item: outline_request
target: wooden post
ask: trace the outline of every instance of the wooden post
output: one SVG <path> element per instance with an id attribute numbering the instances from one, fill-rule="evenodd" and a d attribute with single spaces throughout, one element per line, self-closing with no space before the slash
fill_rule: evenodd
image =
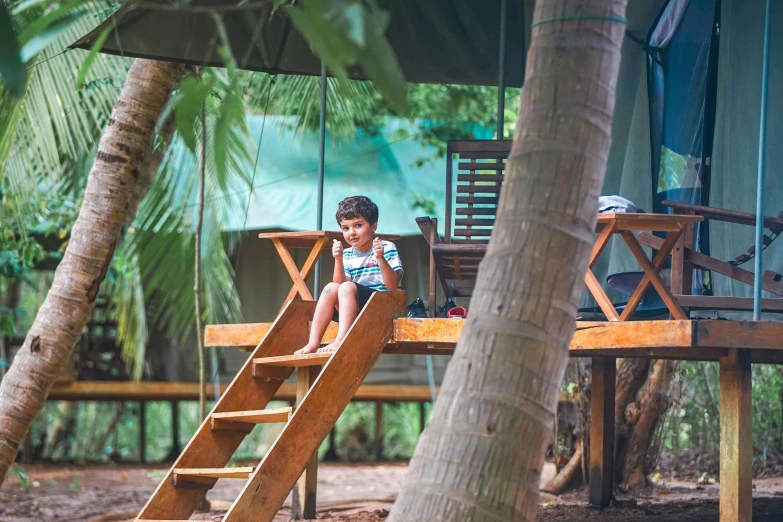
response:
<path id="1" fill-rule="evenodd" d="M 429 241 L 429 286 L 428 301 L 427 305 L 428 309 L 428 315 L 431 319 L 435 317 L 436 307 L 436 268 L 433 250 L 433 245 L 438 241 L 437 230 L 437 218 L 433 218 L 431 221 L 431 227 Z M 444 287 L 444 293 L 446 290 Z"/>
<path id="2" fill-rule="evenodd" d="M 145 463 L 146 459 L 146 401 L 139 401 L 139 458 L 141 463 Z"/>
<path id="3" fill-rule="evenodd" d="M 308 462 L 304 472 L 297 482 L 292 492 L 292 520 L 316 519 L 316 511 L 317 476 L 318 464 L 318 454 L 317 449 Z M 316 379 L 320 370 L 320 365 L 310 367 L 298 367 L 297 372 L 297 397 L 296 404 L 297 408 Z"/>
<path id="4" fill-rule="evenodd" d="M 616 359 L 612 357 L 593 357 L 592 362 L 591 421 L 590 438 L 589 502 L 596 506 L 608 506 L 613 497 L 615 435 L 614 430 L 615 411 Z"/>
<path id="5" fill-rule="evenodd" d="M 182 451 L 179 438 L 179 401 L 175 400 L 171 401 L 172 421 L 172 449 L 170 454 L 173 458 L 170 460 L 175 461 Z"/>
<path id="6" fill-rule="evenodd" d="M 694 244 L 694 236 L 695 230 L 693 224 L 687 226 L 681 235 L 672 251 L 671 272 L 671 281 L 670 288 L 674 294 L 687 295 L 691 294 L 693 274 L 693 267 L 689 257 L 685 255 L 686 250 L 693 250 Z M 684 310 L 687 315 L 687 309 Z"/>
<path id="7" fill-rule="evenodd" d="M 721 426 L 720 455 L 720 522 L 751 522 L 752 518 L 752 408 L 751 379 L 752 373 L 748 350 L 731 349 L 728 356 L 720 358 L 720 422 Z"/>
<path id="8" fill-rule="evenodd" d="M 323 459 L 324 462 L 335 462 L 339 460 L 338 456 L 336 452 L 336 425 L 330 431 L 328 437 L 328 447 Z"/>
<path id="9" fill-rule="evenodd" d="M 375 445 L 376 461 L 380 461 L 383 460 L 383 437 L 384 433 L 383 424 L 383 401 L 375 401 L 375 439 L 374 441 Z"/>

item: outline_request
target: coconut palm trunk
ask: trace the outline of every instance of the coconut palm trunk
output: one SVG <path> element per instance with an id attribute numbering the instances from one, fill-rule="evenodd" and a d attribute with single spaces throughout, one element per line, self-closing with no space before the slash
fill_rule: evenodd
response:
<path id="1" fill-rule="evenodd" d="M 130 69 L 119 99 L 113 110 L 108 126 L 100 141 L 95 161 L 90 173 L 80 212 L 63 258 L 56 271 L 53 284 L 21 348 L 15 357 L 12 365 L 0 384 L 0 485 L 34 419 L 44 406 L 49 390 L 71 356 L 75 344 L 88 320 L 101 283 L 106 274 L 128 213 L 137 210 L 130 207 L 135 185 L 145 160 L 150 152 L 155 125 L 183 69 L 182 65 L 146 60 L 136 60 Z"/>
<path id="2" fill-rule="evenodd" d="M 453 359 L 450 363 L 430 423 L 418 443 L 403 488 L 391 512 L 389 522 L 528 521 L 535 519 L 545 449 L 551 438 L 559 388 L 564 373 L 593 238 L 597 212 L 597 199 L 602 187 L 609 150 L 626 4 L 625 0 L 537 0 L 520 114 L 492 237 L 480 268 L 471 308 Z"/>

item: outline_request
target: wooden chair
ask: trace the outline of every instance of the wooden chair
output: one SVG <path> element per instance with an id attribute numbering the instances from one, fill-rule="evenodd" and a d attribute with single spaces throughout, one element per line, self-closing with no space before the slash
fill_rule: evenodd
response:
<path id="1" fill-rule="evenodd" d="M 681 264 L 683 273 L 687 276 L 687 284 L 683 285 L 683 295 L 674 295 L 681 307 L 696 309 L 745 311 L 753 309 L 753 298 L 718 296 L 702 296 L 688 295 L 690 290 L 690 280 L 693 268 L 699 268 L 717 273 L 752 286 L 754 282 L 754 273 L 739 267 L 756 255 L 754 246 L 750 246 L 747 253 L 741 255 L 732 261 L 723 261 L 696 251 L 693 247 L 692 240 L 693 234 L 686 234 L 691 242 L 683 244 L 679 260 L 673 260 L 673 264 Z M 662 205 L 673 209 L 674 213 L 699 215 L 707 219 L 751 226 L 755 226 L 756 216 L 754 214 L 698 205 L 694 205 L 675 201 L 663 201 Z M 762 286 L 763 290 L 783 297 L 783 276 L 767 269 L 762 276 Z M 783 217 L 764 217 L 764 226 L 770 233 L 764 236 L 764 248 L 783 230 Z M 764 298 L 762 302 L 762 311 L 771 312 L 783 312 L 783 298 Z M 641 243 L 652 248 L 657 248 L 663 243 L 661 239 L 650 234 L 644 233 L 638 237 Z"/>
<path id="2" fill-rule="evenodd" d="M 450 141 L 447 146 L 446 196 L 445 219 L 445 236 L 441 238 L 437 232 L 437 220 L 429 217 L 416 218 L 417 223 L 430 247 L 429 301 L 428 305 L 430 317 L 434 316 L 436 293 L 436 273 L 439 278 L 446 297 L 468 297 L 472 295 L 480 261 L 484 256 L 495 219 L 500 192 L 505 173 L 506 161 L 513 141 L 485 141 Z"/>

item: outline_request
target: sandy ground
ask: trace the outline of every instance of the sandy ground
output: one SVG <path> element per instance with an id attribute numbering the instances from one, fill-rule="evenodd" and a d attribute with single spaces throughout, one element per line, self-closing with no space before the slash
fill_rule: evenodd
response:
<path id="1" fill-rule="evenodd" d="M 131 519 L 144 504 L 167 470 L 133 467 L 72 467 L 32 466 L 27 468 L 29 487 L 22 491 L 17 478 L 10 478 L 0 490 L 0 522 L 65 521 L 82 522 L 116 522 Z M 599 510 L 587 506 L 585 488 L 560 497 L 543 494 L 537 520 L 564 522 L 600 521 L 606 522 L 714 522 L 718 520 L 717 485 L 698 486 L 693 482 L 661 480 L 655 487 L 631 497 L 620 495 L 615 507 Z M 319 506 L 318 520 L 331 522 L 379 522 L 385 519 L 403 480 L 407 467 L 403 462 L 377 465 L 341 465 L 325 464 L 320 467 L 318 481 Z M 766 478 L 754 481 L 754 522 L 777 522 L 783 520 L 783 478 Z M 225 512 L 242 486 L 242 480 L 223 480 L 208 494 L 210 513 L 196 513 L 190 520 L 208 520 Z M 290 499 L 276 517 L 276 522 L 290 521 Z M 551 478 L 555 468 L 549 463 L 544 470 L 543 482 Z"/>

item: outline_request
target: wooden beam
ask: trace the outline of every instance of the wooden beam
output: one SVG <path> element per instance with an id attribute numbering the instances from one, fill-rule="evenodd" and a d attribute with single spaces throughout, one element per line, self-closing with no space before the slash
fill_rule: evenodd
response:
<path id="1" fill-rule="evenodd" d="M 306 280 L 309 274 L 316 262 L 320 257 L 321 253 L 325 246 L 326 238 L 319 238 L 316 242 L 312 249 L 299 273 L 302 280 Z M 283 302 L 287 302 L 290 300 L 295 298 L 298 291 L 296 284 L 289 292 Z"/>
<path id="2" fill-rule="evenodd" d="M 588 268 L 585 277 L 585 282 L 591 294 L 595 299 L 597 303 L 609 321 L 619 321 L 620 317 L 611 301 L 606 294 L 591 269 Z"/>
<path id="3" fill-rule="evenodd" d="M 693 344 L 699 346 L 729 348 L 756 348 L 783 351 L 783 323 L 767 321 L 738 321 L 702 320 L 696 322 L 697 329 Z"/>
<path id="4" fill-rule="evenodd" d="M 180 401 L 185 400 L 199 400 L 199 383 L 146 382 L 76 381 L 71 383 L 54 386 L 47 400 L 79 400 L 116 401 L 145 399 L 149 401 L 156 400 Z M 358 401 L 369 401 L 382 400 L 406 402 L 429 402 L 431 398 L 429 386 L 420 385 L 398 385 L 376 384 L 370 385 L 362 384 L 352 399 Z M 274 395 L 273 400 L 284 401 L 294 401 L 296 396 L 296 384 L 282 384 Z M 211 383 L 207 388 L 207 394 L 212 395 Z M 227 385 L 220 387 L 225 390 Z"/>
<path id="5" fill-rule="evenodd" d="M 668 321 L 599 322 L 589 322 L 583 321 L 577 322 L 576 330 L 571 342 L 570 351 L 604 349 L 677 347 L 692 347 L 694 325 L 692 320 L 680 320 Z"/>
<path id="6" fill-rule="evenodd" d="M 720 451 L 720 522 L 752 522 L 752 410 L 751 381 L 752 373 L 749 355 L 745 350 L 732 349 L 729 356 L 720 359 L 720 420 L 721 428 Z"/>
<path id="7" fill-rule="evenodd" d="M 316 448 L 292 491 L 291 520 L 316 519 L 317 487 L 318 456 Z M 297 369 L 297 386 L 296 406 L 298 409 L 314 382 L 321 368 L 320 366 L 308 366 Z"/>
<path id="8" fill-rule="evenodd" d="M 753 311 L 753 298 L 743 297 L 713 296 L 689 295 L 683 295 L 673 294 L 679 305 L 685 308 L 708 310 Z M 783 312 L 783 299 L 779 298 L 763 298 L 761 304 L 761 312 Z"/>
<path id="9" fill-rule="evenodd" d="M 273 323 L 250 323 L 246 324 L 207 325 L 205 328 L 205 346 L 210 347 L 214 346 L 229 347 L 255 347 L 267 333 Z"/>
<path id="10" fill-rule="evenodd" d="M 278 239 L 272 239 L 274 245 L 278 252 L 279 257 L 280 257 L 294 284 L 294 292 L 299 294 L 304 300 L 312 301 L 313 297 L 296 264 L 286 246 Z"/>
<path id="11" fill-rule="evenodd" d="M 457 343 L 465 320 L 443 318 L 433 319 L 411 318 L 400 318 L 395 320 L 394 325 L 394 333 L 393 342 L 398 343 Z"/>
<path id="12" fill-rule="evenodd" d="M 616 377 L 616 359 L 611 357 L 594 357 L 592 361 L 591 416 L 590 441 L 589 501 L 592 505 L 606 507 L 613 500 L 614 461 L 614 421 Z"/>

